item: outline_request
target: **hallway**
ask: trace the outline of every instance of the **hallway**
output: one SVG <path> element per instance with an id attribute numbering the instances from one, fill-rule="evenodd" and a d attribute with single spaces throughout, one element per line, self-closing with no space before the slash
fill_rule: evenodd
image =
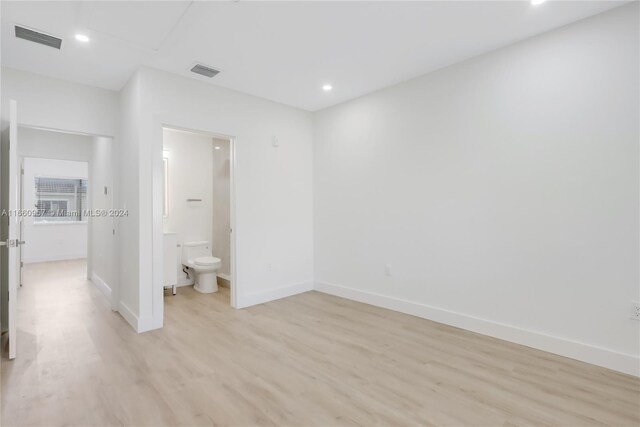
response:
<path id="1" fill-rule="evenodd" d="M 110 391 L 106 384 L 114 379 L 109 373 L 113 373 L 110 357 L 123 340 L 134 339 L 136 334 L 118 314 L 111 311 L 107 299 L 86 278 L 86 260 L 69 260 L 25 265 L 23 287 L 19 290 L 17 358 L 13 361 L 2 360 L 2 425 L 23 425 L 100 424 L 109 419 L 108 402 Z"/>

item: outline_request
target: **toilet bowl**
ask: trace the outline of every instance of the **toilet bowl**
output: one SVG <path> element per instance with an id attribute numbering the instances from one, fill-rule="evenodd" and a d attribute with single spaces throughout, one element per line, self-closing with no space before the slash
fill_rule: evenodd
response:
<path id="1" fill-rule="evenodd" d="M 202 293 L 212 293 L 218 291 L 217 278 L 217 272 L 221 265 L 221 259 L 212 256 L 208 242 L 204 241 L 198 241 L 196 242 L 185 242 L 182 246 L 182 265 L 187 268 L 190 276 L 192 275 L 194 279 L 194 289 Z"/>

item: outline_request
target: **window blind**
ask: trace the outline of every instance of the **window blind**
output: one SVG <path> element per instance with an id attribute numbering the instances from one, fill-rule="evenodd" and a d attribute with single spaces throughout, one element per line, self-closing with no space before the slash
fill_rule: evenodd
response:
<path id="1" fill-rule="evenodd" d="M 81 179 L 53 178 L 45 177 L 35 177 L 35 191 L 36 197 L 35 206 L 36 210 L 35 221 L 38 222 L 61 221 L 83 221 L 83 210 L 87 209 L 87 179 Z"/>

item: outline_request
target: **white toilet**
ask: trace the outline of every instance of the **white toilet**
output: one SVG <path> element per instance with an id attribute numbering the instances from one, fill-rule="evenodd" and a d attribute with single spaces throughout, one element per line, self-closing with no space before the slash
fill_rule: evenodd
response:
<path id="1" fill-rule="evenodd" d="M 182 244 L 182 265 L 187 267 L 190 276 L 194 277 L 194 289 L 202 293 L 212 293 L 218 291 L 217 278 L 217 272 L 221 265 L 221 260 L 212 256 L 208 241 L 197 241 L 195 242 L 186 242 Z"/>

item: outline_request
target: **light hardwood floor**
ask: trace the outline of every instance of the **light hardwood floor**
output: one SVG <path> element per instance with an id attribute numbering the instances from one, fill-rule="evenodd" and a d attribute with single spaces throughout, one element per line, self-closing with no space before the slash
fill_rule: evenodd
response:
<path id="1" fill-rule="evenodd" d="M 567 425 L 640 425 L 640 382 L 637 378 L 406 315 L 312 292 L 242 310 L 231 310 L 227 288 L 214 295 L 201 295 L 189 288 L 179 288 L 177 297 L 166 296 L 165 329 L 137 335 L 118 314 L 111 312 L 105 299 L 84 277 L 84 262 L 74 261 L 27 265 L 24 288 L 20 291 L 18 359 L 2 362 L 2 426 L 112 425 L 149 426 L 172 425 L 276 425 L 281 426 L 404 425 Z"/>

